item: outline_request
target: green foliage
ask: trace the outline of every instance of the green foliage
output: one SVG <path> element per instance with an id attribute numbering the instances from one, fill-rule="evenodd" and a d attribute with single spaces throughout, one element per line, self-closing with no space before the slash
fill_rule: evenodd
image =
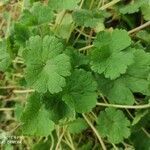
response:
<path id="1" fill-rule="evenodd" d="M 115 79 L 126 72 L 128 66 L 132 64 L 133 62 L 134 57 L 133 54 L 133 50 L 130 48 L 127 47 L 130 46 L 131 42 L 131 40 L 128 34 L 125 30 L 119 30 L 117 29 L 112 32 L 113 33 L 105 32 L 100 32 L 97 36 L 95 41 L 94 42 L 94 49 L 92 50 L 91 57 L 91 69 L 94 71 L 100 73 L 98 74 L 104 73 L 104 74 L 106 78 Z"/>
<path id="2" fill-rule="evenodd" d="M 146 21 L 150 21 L 150 2 L 147 3 L 143 5 L 142 5 L 141 9 L 143 16 Z"/>
<path id="3" fill-rule="evenodd" d="M 150 145 L 150 141 L 148 137 L 141 131 L 143 130 L 138 131 L 140 132 L 133 132 L 132 136 L 131 134 L 131 138 L 133 141 L 134 145 L 137 150 L 142 150 L 140 149 L 144 150 L 148 150 Z"/>
<path id="4" fill-rule="evenodd" d="M 130 122 L 124 115 L 122 111 L 111 108 L 106 108 L 105 111 L 100 112 L 99 117 L 98 115 L 97 127 L 101 135 L 108 138 L 109 141 L 113 143 L 118 143 L 122 142 L 124 138 L 128 138 L 130 134 L 130 128 L 129 130 Z"/>
<path id="5" fill-rule="evenodd" d="M 27 44 L 27 48 L 24 52 L 24 56 L 27 66 L 26 75 L 26 79 L 29 85 L 36 89 L 38 92 L 45 93 L 48 91 L 51 93 L 57 93 L 61 91 L 62 91 L 62 87 L 64 87 L 66 83 L 64 77 L 69 76 L 71 67 L 68 55 L 62 54 L 63 49 L 63 45 L 58 39 L 53 36 L 45 36 L 43 39 L 39 36 L 33 36 L 35 37 L 30 37 L 30 38 Z"/>
<path id="6" fill-rule="evenodd" d="M 1 41 L 0 42 L 0 71 L 5 71 L 7 69 L 11 62 L 11 58 L 8 52 L 7 47 L 7 41 L 5 40 Z"/>
<path id="7" fill-rule="evenodd" d="M 54 10 L 59 10 L 64 9 L 73 10 L 79 7 L 77 6 L 79 5 L 77 5 L 79 1 L 80 0 L 49 0 L 49 7 L 50 7 Z"/>
<path id="8" fill-rule="evenodd" d="M 92 76 L 90 72 L 87 72 L 83 70 L 75 70 L 69 78 L 67 84 L 65 91 L 65 94 L 63 95 L 63 99 L 70 107 L 75 109 L 77 113 L 78 112 L 81 113 L 85 112 L 89 112 L 96 104 L 97 98 L 96 89 L 96 85 L 97 85 L 95 81 L 94 81 Z M 78 79 L 78 82 L 76 82 L 76 79 Z"/>
<path id="9" fill-rule="evenodd" d="M 56 124 L 60 122 L 58 121 L 64 120 L 62 119 L 67 119 L 73 117 L 74 113 L 74 112 L 63 100 L 62 102 L 62 97 L 59 95 L 52 95 L 46 94 L 46 96 L 45 94 L 43 98 L 43 102 L 45 106 L 45 107 L 49 113 L 49 115 L 50 119 L 56 123 Z"/>
<path id="10" fill-rule="evenodd" d="M 108 15 L 101 11 L 95 10 L 89 10 L 83 9 L 81 10 L 77 10 L 73 12 L 73 17 L 74 21 L 78 24 L 76 25 L 82 26 L 95 28 L 99 24 L 104 22 L 104 17 L 107 17 Z"/>
<path id="11" fill-rule="evenodd" d="M 1 11 L 5 10 L 4 15 L 0 15 L 0 20 L 2 19 L 0 34 L 0 103 L 0 122 L 1 126 L 0 133 L 0 138 L 10 130 L 10 134 L 28 136 L 23 138 L 22 145 L 13 145 L 11 149 L 31 149 L 35 150 L 42 149 L 82 150 L 117 149 L 131 149 L 148 150 L 150 145 L 149 141 L 150 103 L 150 64 L 150 31 L 148 27 L 150 17 L 148 0 L 130 0 L 126 1 L 110 0 L 105 1 L 95 0 L 32 0 L 20 1 L 14 4 L 9 0 L 6 4 L 4 0 L 0 4 Z M 11 12 L 7 12 L 8 8 L 12 8 Z M 14 6 L 17 11 L 13 14 Z M 3 144 L 1 149 L 4 149 Z M 7 16 L 5 14 L 12 14 Z"/>
<path id="12" fill-rule="evenodd" d="M 138 12 L 140 7 L 147 2 L 149 1 L 147 0 L 134 0 L 136 1 L 131 1 L 130 3 L 125 6 L 124 5 L 121 9 L 120 7 L 120 12 L 123 14 L 131 14 L 137 12 Z"/>
<path id="13" fill-rule="evenodd" d="M 41 99 L 39 94 L 35 93 L 36 94 L 31 95 L 29 99 L 28 100 L 26 107 L 21 117 L 21 120 L 23 124 L 22 127 L 23 133 L 26 135 L 31 135 L 46 136 L 50 134 L 53 129 L 54 131 L 54 124 L 49 118 L 49 117 L 48 113 L 44 107 L 41 103 Z"/>
<path id="14" fill-rule="evenodd" d="M 33 3 L 33 5 L 31 9 L 30 10 L 26 9 L 24 10 L 22 16 L 21 14 L 20 22 L 24 24 L 25 25 L 29 26 L 38 25 L 52 21 L 54 16 L 53 17 L 53 12 L 51 8 L 39 2 L 35 2 L 37 3 Z"/>
<path id="15" fill-rule="evenodd" d="M 135 57 L 134 59 L 135 61 L 127 70 L 126 74 L 125 74 L 113 81 L 105 78 L 103 76 L 99 76 L 98 78 L 99 86 L 100 91 L 108 98 L 111 103 L 126 104 L 133 104 L 135 100 L 134 101 L 134 97 L 133 93 L 140 93 L 144 95 L 150 95 L 150 87 L 149 89 L 150 83 L 148 82 L 148 78 L 150 71 L 150 57 L 149 53 L 146 53 L 142 50 L 136 50 L 134 53 Z"/>

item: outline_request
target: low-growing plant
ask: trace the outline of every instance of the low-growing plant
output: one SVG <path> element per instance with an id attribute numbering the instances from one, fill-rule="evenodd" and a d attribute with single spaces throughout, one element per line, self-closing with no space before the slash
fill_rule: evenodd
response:
<path id="1" fill-rule="evenodd" d="M 1 97 L 0 107 L 1 135 L 5 133 L 9 135 L 23 136 L 21 145 L 10 145 L 6 142 L 5 144 L 1 143 L 2 149 L 15 148 L 21 149 L 46 150 L 60 149 L 65 150 L 89 150 L 124 149 L 149 150 L 150 146 L 150 136 L 149 132 L 150 114 L 150 38 L 150 28 L 150 4 L 149 0 L 79 0 L 25 0 L 11 4 L 11 1 L 2 1 L 0 3 L 4 8 L 10 5 L 16 5 L 19 15 L 13 19 L 11 13 L 6 9 L 2 16 L 4 20 L 5 27 L 1 29 L 5 33 L 1 35 L 0 46 L 0 85 L 1 83 L 0 91 Z"/>

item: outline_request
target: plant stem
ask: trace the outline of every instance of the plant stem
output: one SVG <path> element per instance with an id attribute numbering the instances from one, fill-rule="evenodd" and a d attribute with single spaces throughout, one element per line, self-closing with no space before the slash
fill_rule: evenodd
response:
<path id="1" fill-rule="evenodd" d="M 2 90 L 10 89 L 19 88 L 23 88 L 20 86 L 3 86 L 1 87 L 0 88 Z"/>
<path id="2" fill-rule="evenodd" d="M 93 131 L 97 137 L 101 145 L 103 150 L 107 150 L 105 145 L 99 133 L 98 132 L 89 120 L 86 116 L 85 114 L 82 114 L 84 118 Z"/>
<path id="3" fill-rule="evenodd" d="M 73 150 L 75 150 L 75 146 L 74 146 L 72 138 L 69 132 L 68 131 L 68 136 Z"/>
<path id="4" fill-rule="evenodd" d="M 142 29 L 146 27 L 150 26 L 150 21 L 147 22 L 140 26 L 129 31 L 128 32 L 129 35 Z M 93 45 L 90 45 L 83 47 L 79 49 L 79 51 L 83 51 L 91 48 L 95 46 Z"/>
<path id="5" fill-rule="evenodd" d="M 79 51 L 83 51 L 91 48 L 95 45 L 89 45 L 85 47 L 79 49 Z"/>
<path id="6" fill-rule="evenodd" d="M 146 134 L 148 138 L 150 138 L 150 134 L 148 133 L 144 127 L 141 128 L 144 133 Z M 127 112 L 132 119 L 134 119 L 133 115 L 132 115 L 128 109 L 126 109 Z"/>
<path id="7" fill-rule="evenodd" d="M 104 10 L 107 9 L 107 8 L 112 6 L 117 3 L 121 1 L 122 0 L 114 0 L 106 4 L 101 7 L 100 6 L 100 10 Z"/>
<path id="8" fill-rule="evenodd" d="M 34 89 L 30 89 L 28 90 L 14 90 L 13 93 L 17 94 L 21 94 L 32 93 L 36 91 Z"/>
<path id="9" fill-rule="evenodd" d="M 138 105 L 132 105 L 134 106 L 129 105 L 125 105 L 111 104 L 101 103 L 97 103 L 98 106 L 111 107 L 119 108 L 130 109 L 143 109 L 150 108 L 150 104 Z"/>
<path id="10" fill-rule="evenodd" d="M 50 150 L 53 150 L 54 144 L 54 139 L 52 133 L 50 135 L 51 139 L 51 143 Z"/>
<path id="11" fill-rule="evenodd" d="M 79 7 L 81 9 L 84 3 L 84 0 L 82 0 Z"/>
<path id="12" fill-rule="evenodd" d="M 69 147 L 70 147 L 71 150 L 75 150 L 69 142 L 70 141 L 62 139 L 62 143 L 63 142 Z"/>
<path id="13" fill-rule="evenodd" d="M 59 150 L 59 147 L 63 137 L 65 132 L 65 129 L 63 129 L 62 133 L 58 139 L 58 142 L 57 142 L 55 150 Z"/>
<path id="14" fill-rule="evenodd" d="M 0 111 L 13 111 L 15 109 L 13 108 L 0 108 Z"/>
<path id="15" fill-rule="evenodd" d="M 140 30 L 146 27 L 150 26 L 150 21 L 149 21 L 145 23 L 140 26 L 133 29 L 128 32 L 130 34 L 131 34 Z"/>

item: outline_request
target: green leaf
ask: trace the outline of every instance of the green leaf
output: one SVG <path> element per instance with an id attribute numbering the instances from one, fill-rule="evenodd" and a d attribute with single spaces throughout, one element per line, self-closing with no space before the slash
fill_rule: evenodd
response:
<path id="1" fill-rule="evenodd" d="M 77 4 L 79 3 L 79 0 L 49 0 L 49 7 L 53 9 L 54 10 L 60 10 L 64 9 L 73 10 L 79 7 L 78 6 Z"/>
<path id="2" fill-rule="evenodd" d="M 48 91 L 51 93 L 57 93 L 63 90 L 61 89 L 66 85 L 65 78 L 65 77 L 70 75 L 70 71 L 71 67 L 70 63 L 70 59 L 67 55 L 63 54 L 62 53 L 63 49 L 63 45 L 58 39 L 53 36 L 45 36 L 43 39 L 39 36 L 33 36 L 35 37 L 30 37 L 29 41 L 28 41 L 26 50 L 24 52 L 24 56 L 27 67 L 26 72 L 26 79 L 29 85 L 39 92 L 44 93 Z"/>
<path id="3" fill-rule="evenodd" d="M 99 23 L 103 23 L 104 21 L 104 17 L 106 16 L 104 12 L 100 11 L 92 10 L 80 9 L 82 10 L 77 10 L 73 12 L 73 18 L 76 24 L 80 26 L 91 27 L 95 28 Z"/>
<path id="4" fill-rule="evenodd" d="M 133 53 L 134 49 L 130 48 L 126 48 L 131 45 L 131 40 L 126 31 L 124 30 L 115 29 L 112 33 L 104 32 L 100 32 L 97 36 L 95 41 L 94 42 L 94 48 L 91 53 L 91 69 L 95 72 L 100 73 L 98 74 L 104 73 L 104 74 L 106 78 L 115 79 L 120 76 L 120 75 L 125 73 L 128 67 L 129 66 L 134 62 L 134 58 Z"/>
<path id="5" fill-rule="evenodd" d="M 52 95 L 48 94 L 44 96 L 43 99 L 45 106 L 45 107 L 47 110 L 49 114 L 50 119 L 56 123 L 60 122 L 58 121 L 63 121 L 64 118 L 64 120 L 67 119 L 72 118 L 74 114 L 74 110 L 73 112 L 68 105 L 63 101 L 62 102 L 62 97 L 59 95 Z"/>
<path id="6" fill-rule="evenodd" d="M 23 12 L 19 21 L 23 24 L 27 26 L 31 26 L 38 25 L 51 22 L 52 20 L 53 22 L 54 15 L 52 10 L 49 6 L 45 5 L 40 2 L 35 2 L 30 10 L 26 9 Z"/>
<path id="7" fill-rule="evenodd" d="M 73 67 L 76 68 L 84 65 L 88 65 L 89 63 L 89 61 L 88 56 L 85 55 L 81 53 L 72 47 L 67 47 L 65 51 L 65 55 L 66 54 L 71 57 L 69 58 L 72 60 L 70 60 Z"/>
<path id="8" fill-rule="evenodd" d="M 133 104 L 135 100 L 134 101 L 134 97 L 130 89 L 126 86 L 122 80 L 116 80 L 113 85 L 108 94 L 108 98 L 111 100 L 109 101 L 113 103 L 124 104 Z"/>
<path id="9" fill-rule="evenodd" d="M 96 106 L 97 98 L 96 90 L 97 86 L 97 85 L 92 76 L 90 72 L 87 72 L 81 69 L 79 70 L 75 70 L 69 78 L 67 82 L 67 85 L 63 96 L 63 100 L 72 108 L 76 110 L 76 112 L 83 113 L 83 112 L 87 112 L 91 111 L 92 108 Z"/>
<path id="10" fill-rule="evenodd" d="M 103 137 L 107 137 L 107 138 L 109 142 L 117 144 L 118 143 L 123 142 L 124 139 L 129 137 L 130 136 L 130 132 L 129 125 L 130 127 L 130 122 L 125 116 L 121 110 L 119 110 L 112 108 L 106 108 L 105 111 L 100 112 L 99 117 L 98 115 L 97 128 L 98 130 Z"/>
<path id="11" fill-rule="evenodd" d="M 135 100 L 133 95 L 131 91 L 128 86 L 127 87 L 123 79 L 122 78 L 112 81 L 103 77 L 104 76 L 100 76 L 97 78 L 100 92 L 102 92 L 103 95 L 107 97 L 110 103 L 121 104 L 129 104 L 127 105 L 133 104 Z M 132 82 L 131 83 L 132 85 Z"/>
<path id="12" fill-rule="evenodd" d="M 68 128 L 69 132 L 73 134 L 78 134 L 87 129 L 88 127 L 88 126 L 84 119 L 80 118 L 77 119 L 69 123 Z"/>
<path id="13" fill-rule="evenodd" d="M 125 82 L 128 87 L 134 92 L 138 92 L 143 94 L 146 95 L 150 95 L 150 85 L 149 87 L 150 83 L 148 81 L 148 77 L 150 73 L 150 53 L 146 53 L 145 51 L 141 50 L 136 50 L 134 54 L 135 58 L 134 60 L 135 62 L 129 67 L 127 71 L 127 75 L 125 77 Z"/>
<path id="14" fill-rule="evenodd" d="M 51 8 L 47 6 L 42 4 L 43 3 L 38 2 L 36 3 L 34 3 L 33 8 L 32 6 L 31 12 L 33 15 L 34 16 L 37 18 L 38 24 L 41 24 L 51 22 L 53 19 L 54 18 L 52 9 Z"/>
<path id="15" fill-rule="evenodd" d="M 133 147 L 134 146 L 136 150 L 149 150 L 150 144 L 150 140 L 148 136 L 141 130 L 137 132 L 133 132 L 131 136 L 131 139 L 133 143 Z"/>
<path id="16" fill-rule="evenodd" d="M 126 6 L 122 6 L 120 9 L 120 12 L 123 14 L 131 14 L 139 11 L 139 9 L 143 4 L 147 2 L 147 0 L 136 0 L 132 1 L 128 4 Z"/>
<path id="17" fill-rule="evenodd" d="M 103 77 L 104 76 L 99 76 L 97 80 L 98 80 L 98 83 L 100 91 L 106 96 L 111 103 L 122 104 L 133 104 L 135 100 L 134 101 L 134 97 L 133 93 L 140 93 L 144 95 L 150 95 L 150 84 L 148 81 L 148 77 L 150 73 L 150 54 L 145 52 L 142 50 L 136 50 L 134 53 L 134 61 L 135 61 L 127 70 L 126 74 L 123 75 L 119 78 L 113 81 L 110 80 Z"/>
<path id="18" fill-rule="evenodd" d="M 27 9 L 25 9 L 22 13 L 20 18 L 19 21 L 20 23 L 26 26 L 33 26 L 38 24 L 38 19 Z"/>
<path id="19" fill-rule="evenodd" d="M 143 5 L 142 5 L 141 9 L 143 16 L 146 21 L 150 21 L 150 2 L 147 3 Z"/>
<path id="20" fill-rule="evenodd" d="M 99 48 L 106 46 L 108 46 L 109 47 L 111 52 L 118 52 L 123 50 L 129 46 L 130 46 L 131 42 L 131 40 L 130 36 L 129 36 L 127 31 L 123 29 L 116 29 L 111 32 L 107 31 L 100 32 L 99 35 L 98 33 L 95 40 L 94 41 L 94 46 L 97 47 L 101 47 Z"/>
<path id="21" fill-rule="evenodd" d="M 15 23 L 14 25 L 14 29 L 13 33 L 15 44 L 19 46 L 23 46 L 21 47 L 25 46 L 26 41 L 28 40 L 30 36 L 30 32 L 27 26 L 19 23 Z"/>
<path id="22" fill-rule="evenodd" d="M 49 115 L 47 110 L 44 107 L 41 102 L 41 96 L 39 94 L 35 93 L 29 97 L 27 104 L 23 113 L 21 117 L 21 120 L 23 124 L 22 126 L 22 130 L 24 135 L 44 136 L 48 136 L 54 128 L 54 123 L 49 119 Z"/>
<path id="23" fill-rule="evenodd" d="M 0 71 L 4 71 L 2 72 L 6 71 L 6 70 L 9 66 L 11 63 L 11 59 L 9 53 L 7 51 L 7 45 L 6 40 L 2 40 L 4 41 L 0 41 Z"/>
<path id="24" fill-rule="evenodd" d="M 39 141 L 39 143 L 35 143 L 32 148 L 32 150 L 42 150 L 40 149 L 44 150 L 48 150 L 50 148 L 51 144 L 52 143 L 48 140 L 46 141 Z"/>

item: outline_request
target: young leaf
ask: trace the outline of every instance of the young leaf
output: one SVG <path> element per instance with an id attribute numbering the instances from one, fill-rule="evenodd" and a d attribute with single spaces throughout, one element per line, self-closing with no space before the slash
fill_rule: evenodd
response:
<path id="1" fill-rule="evenodd" d="M 21 117 L 21 120 L 23 124 L 22 126 L 22 130 L 24 135 L 44 136 L 48 136 L 54 128 L 54 123 L 49 119 L 49 115 L 47 111 L 41 103 L 41 96 L 39 94 L 35 93 L 29 97 L 29 98 L 25 109 Z"/>
<path id="2" fill-rule="evenodd" d="M 105 111 L 100 112 L 99 117 L 98 115 L 97 128 L 98 130 L 103 137 L 107 137 L 108 141 L 116 144 L 122 142 L 124 139 L 129 137 L 130 136 L 130 132 L 129 125 L 130 127 L 130 122 L 125 116 L 121 110 L 119 110 L 112 108 L 106 108 Z"/>
<path id="3" fill-rule="evenodd" d="M 120 76 L 120 75 L 125 73 L 128 67 L 129 66 L 134 62 L 133 49 L 129 48 L 126 48 L 131 44 L 131 40 L 128 34 L 125 30 L 121 30 L 117 29 L 110 33 L 104 32 L 100 32 L 97 36 L 96 40 L 94 42 L 94 46 L 95 46 L 91 53 L 91 68 L 94 72 L 98 72 L 99 74 L 104 73 L 104 74 L 106 78 L 115 79 Z"/>
<path id="4" fill-rule="evenodd" d="M 39 92 L 44 93 L 48 91 L 51 93 L 57 93 L 63 90 L 61 89 L 66 85 L 65 78 L 65 77 L 70 75 L 70 71 L 71 67 L 70 63 L 70 59 L 67 55 L 63 54 L 62 53 L 63 48 L 63 44 L 56 38 L 53 36 L 45 36 L 43 39 L 39 36 L 33 36 L 35 37 L 30 37 L 29 41 L 27 43 L 27 48 L 24 52 L 24 56 L 27 67 L 26 72 L 26 79 L 29 85 Z"/>
<path id="5" fill-rule="evenodd" d="M 85 112 L 89 112 L 96 104 L 97 100 L 97 96 L 96 91 L 97 85 L 95 81 L 94 81 L 92 76 L 90 72 L 87 72 L 81 69 L 79 70 L 75 70 L 69 78 L 67 82 L 67 85 L 63 97 L 63 99 L 70 107 L 75 109 L 77 113 L 78 112 L 81 113 Z"/>

